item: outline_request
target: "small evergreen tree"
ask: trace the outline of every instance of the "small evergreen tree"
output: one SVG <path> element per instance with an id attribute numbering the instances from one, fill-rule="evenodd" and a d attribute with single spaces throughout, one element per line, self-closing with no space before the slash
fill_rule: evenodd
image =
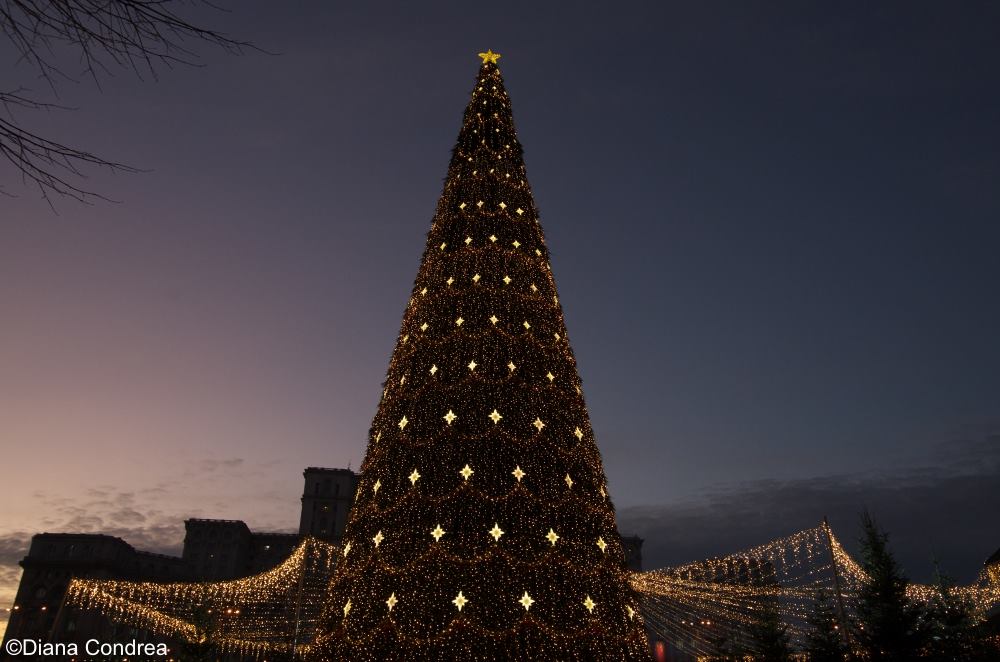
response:
<path id="1" fill-rule="evenodd" d="M 807 653 L 809 662 L 843 662 L 848 654 L 848 649 L 844 641 L 834 604 L 827 593 L 821 589 L 817 594 L 812 611 L 806 619 L 810 629 L 807 633 L 805 651 Z"/>
<path id="2" fill-rule="evenodd" d="M 953 590 L 952 582 L 936 570 L 935 595 L 928 606 L 926 620 L 928 639 L 924 653 L 927 659 L 934 662 L 988 660 L 986 643 L 981 629 L 977 625 L 978 619 L 973 601 Z"/>
<path id="3" fill-rule="evenodd" d="M 861 548 L 863 561 L 862 565 L 870 580 L 860 588 L 857 608 L 856 635 L 860 651 L 865 658 L 874 662 L 908 660 L 915 659 L 923 647 L 924 632 L 921 626 L 921 609 L 906 596 L 908 581 L 888 547 L 888 536 L 878 526 L 867 510 L 862 516 L 862 529 Z"/>
<path id="4" fill-rule="evenodd" d="M 196 641 L 183 643 L 180 648 L 178 657 L 183 662 L 215 662 L 218 658 L 218 652 L 214 644 L 213 639 L 217 630 L 217 624 L 210 611 L 205 605 L 199 605 L 192 614 L 192 623 L 196 631 Z"/>
<path id="5" fill-rule="evenodd" d="M 756 653 L 754 659 L 763 662 L 786 662 L 791 659 L 791 652 L 787 627 L 782 621 L 776 599 L 766 598 L 762 601 L 761 610 L 757 618 L 749 630 Z"/>

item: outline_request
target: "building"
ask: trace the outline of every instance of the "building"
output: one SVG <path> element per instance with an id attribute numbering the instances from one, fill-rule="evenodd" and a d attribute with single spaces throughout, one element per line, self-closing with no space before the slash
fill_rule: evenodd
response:
<path id="1" fill-rule="evenodd" d="M 305 483 L 302 501 L 299 535 L 310 535 L 326 541 L 338 544 L 346 526 L 348 514 L 353 503 L 359 475 L 348 469 L 336 469 L 309 467 L 304 471 Z"/>
<path id="2" fill-rule="evenodd" d="M 303 537 L 309 535 L 336 544 L 340 543 L 358 483 L 358 474 L 348 469 L 309 467 L 303 471 L 304 484 L 298 533 L 253 532 L 243 520 L 186 519 L 182 555 L 177 557 L 138 550 L 121 538 L 100 534 L 62 533 L 42 533 L 34 535 L 27 554 L 20 562 L 23 571 L 4 639 L 48 639 L 57 630 L 60 639 L 92 636 L 102 641 L 115 641 L 123 637 L 144 641 L 148 633 L 114 624 L 95 612 L 60 613 L 60 604 L 72 578 L 115 579 L 162 582 L 185 581 L 220 581 L 244 577 L 268 570 L 285 560 Z M 629 569 L 641 570 L 641 537 L 622 537 Z M 6 659 L 0 646 L 0 659 Z"/>
<path id="3" fill-rule="evenodd" d="M 357 484 L 357 476 L 352 470 L 311 467 L 305 469 L 299 533 L 254 532 L 242 520 L 186 519 L 182 556 L 176 557 L 137 550 L 121 538 L 100 534 L 60 533 L 41 533 L 33 536 L 28 553 L 20 563 L 23 571 L 4 639 L 47 639 L 57 624 L 62 631 L 88 632 L 108 638 L 117 636 L 119 628 L 94 614 L 75 614 L 68 620 L 57 613 L 71 578 L 120 579 L 139 581 L 217 581 L 249 576 L 274 567 L 288 557 L 304 535 L 311 535 L 333 543 L 339 543 Z"/>

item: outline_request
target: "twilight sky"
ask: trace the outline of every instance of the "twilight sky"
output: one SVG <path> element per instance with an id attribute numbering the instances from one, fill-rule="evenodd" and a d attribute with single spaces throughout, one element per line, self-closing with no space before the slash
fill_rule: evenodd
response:
<path id="1" fill-rule="evenodd" d="M 817 524 L 825 513 L 850 549 L 862 507 L 875 511 L 911 576 L 926 580 L 934 555 L 958 581 L 969 581 L 1000 543 L 1000 222 L 1000 45 L 995 38 L 1000 6 L 986 3 L 635 3 L 615 3 L 473 3 L 233 3 L 231 13 L 198 12 L 197 19 L 278 54 L 235 57 L 202 47 L 206 67 L 161 70 L 159 80 L 139 81 L 122 71 L 93 85 L 64 83 L 59 100 L 77 111 L 17 115 L 26 126 L 151 172 L 117 177 L 94 171 L 87 185 L 121 201 L 87 206 L 56 199 L 57 216 L 1 163 L 0 225 L 0 441 L 4 494 L 0 511 L 0 610 L 10 604 L 30 535 L 40 531 L 100 531 L 155 551 L 179 551 L 185 516 L 240 518 L 261 531 L 295 529 L 304 466 L 357 466 L 461 118 L 484 48 L 499 51 L 521 141 L 622 531 L 645 536 L 647 568 L 721 554 Z M 39 85 L 1 43 L 8 87 Z"/>

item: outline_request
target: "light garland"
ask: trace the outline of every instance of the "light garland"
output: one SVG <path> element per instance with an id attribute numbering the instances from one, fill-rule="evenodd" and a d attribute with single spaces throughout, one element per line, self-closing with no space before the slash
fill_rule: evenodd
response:
<path id="1" fill-rule="evenodd" d="M 823 524 L 729 556 L 704 560 L 675 567 L 633 574 L 631 584 L 642 595 L 642 610 L 648 629 L 658 638 L 694 656 L 718 656 L 720 643 L 746 642 L 748 627 L 758 622 L 763 611 L 777 608 L 789 632 L 793 645 L 801 646 L 808 628 L 806 620 L 820 591 L 836 600 L 841 622 L 853 615 L 861 587 L 870 580 L 862 568 L 843 548 L 827 524 Z M 1000 601 L 1000 585 L 990 581 L 987 567 L 974 585 L 955 587 L 954 592 L 972 601 L 980 616 Z M 906 594 L 914 601 L 928 603 L 937 596 L 938 590 L 932 586 L 909 583 Z"/>
<path id="2" fill-rule="evenodd" d="M 64 600 L 65 607 L 99 611 L 111 620 L 187 643 L 204 643 L 208 641 L 222 653 L 236 654 L 248 659 L 275 653 L 292 653 L 313 638 L 338 553 L 337 547 L 313 538 L 305 538 L 285 561 L 269 571 L 237 580 L 217 582 L 186 582 L 164 583 L 90 579 L 75 579 L 70 582 Z M 211 632 L 204 631 L 202 621 L 211 622 Z"/>
<path id="3" fill-rule="evenodd" d="M 476 659 L 641 659 L 649 654 L 635 596 L 629 586 L 621 541 L 568 337 L 543 235 L 495 52 L 485 51 L 390 363 L 361 471 L 359 495 L 343 537 L 353 550 L 338 567 L 315 650 L 317 660 L 459 659 L 473 652 Z"/>

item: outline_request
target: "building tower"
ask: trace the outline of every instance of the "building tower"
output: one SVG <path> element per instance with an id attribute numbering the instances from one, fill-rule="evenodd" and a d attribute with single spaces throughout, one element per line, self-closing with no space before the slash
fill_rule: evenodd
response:
<path id="1" fill-rule="evenodd" d="M 309 467 L 302 472 L 305 479 L 299 530 L 299 536 L 312 536 L 339 545 L 346 524 L 348 512 L 353 504 L 358 475 L 349 469 Z"/>
<path id="2" fill-rule="evenodd" d="M 325 610 L 326 630 L 313 645 L 316 660 L 621 660 L 649 659 L 637 600 L 628 587 L 623 549 L 550 266 L 496 54 L 487 51 L 473 89 L 375 415 L 354 506 L 343 537 L 342 555 Z"/>

